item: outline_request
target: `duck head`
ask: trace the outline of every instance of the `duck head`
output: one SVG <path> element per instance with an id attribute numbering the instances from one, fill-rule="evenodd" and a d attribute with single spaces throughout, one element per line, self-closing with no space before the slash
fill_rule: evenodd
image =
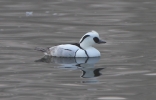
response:
<path id="1" fill-rule="evenodd" d="M 107 43 L 99 38 L 99 34 L 95 31 L 91 31 L 91 32 L 86 33 L 80 40 L 79 42 L 81 47 L 84 49 L 85 49 L 94 45 L 95 44 Z"/>

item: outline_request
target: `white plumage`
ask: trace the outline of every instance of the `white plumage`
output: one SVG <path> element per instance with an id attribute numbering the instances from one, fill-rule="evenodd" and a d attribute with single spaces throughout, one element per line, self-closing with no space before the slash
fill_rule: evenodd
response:
<path id="1" fill-rule="evenodd" d="M 65 45 L 60 45 L 49 48 L 50 54 L 50 55 L 58 57 L 74 57 L 75 56 L 75 52 L 79 49 L 80 49 L 80 48 L 74 45 L 68 44 L 63 44 Z"/>
<path id="2" fill-rule="evenodd" d="M 100 56 L 100 52 L 95 48 L 93 46 L 94 44 L 107 43 L 104 41 L 100 40 L 99 35 L 96 31 L 92 31 L 87 33 L 80 39 L 79 43 L 69 44 L 64 44 L 51 47 L 46 49 L 42 49 L 38 48 L 36 50 L 44 52 L 45 55 L 53 56 L 58 57 L 98 57 Z"/>

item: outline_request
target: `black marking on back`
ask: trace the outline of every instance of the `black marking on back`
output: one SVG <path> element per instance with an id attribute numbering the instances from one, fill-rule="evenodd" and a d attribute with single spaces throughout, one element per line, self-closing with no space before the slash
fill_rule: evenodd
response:
<path id="1" fill-rule="evenodd" d="M 88 58 L 89 56 L 86 50 L 84 50 L 86 55 L 87 55 Z"/>
<path id="2" fill-rule="evenodd" d="M 99 43 L 99 38 L 98 37 L 94 37 L 93 40 L 96 42 L 94 43 Z"/>
<path id="3" fill-rule="evenodd" d="M 67 49 L 63 49 L 66 50 L 71 51 L 73 50 Z"/>
<path id="4" fill-rule="evenodd" d="M 74 45 L 82 49 L 83 49 L 80 45 L 79 43 L 74 43 L 70 45 Z"/>
<path id="5" fill-rule="evenodd" d="M 91 35 L 85 35 L 80 42 L 81 43 L 82 43 L 84 39 L 90 36 Z"/>
<path id="6" fill-rule="evenodd" d="M 89 56 L 86 50 L 85 50 L 81 47 L 79 43 L 74 43 L 71 45 L 76 45 L 77 46 L 81 49 L 85 51 L 86 56 L 89 57 Z M 75 52 L 75 57 L 76 55 L 76 53 L 78 50 Z"/>
<path id="7" fill-rule="evenodd" d="M 79 49 L 77 49 L 76 53 L 75 51 L 75 56 L 73 57 L 76 57 L 76 54 Z"/>

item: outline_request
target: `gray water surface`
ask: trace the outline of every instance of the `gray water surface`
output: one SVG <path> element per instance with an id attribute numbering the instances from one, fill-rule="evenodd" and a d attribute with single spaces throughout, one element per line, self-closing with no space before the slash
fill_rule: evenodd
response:
<path id="1" fill-rule="evenodd" d="M 52 0 L 54 1 L 46 0 L 26 0 L 28 1 L 20 0 L 0 0 L 0 79 L 0 100 L 155 100 L 156 89 L 156 44 L 156 0 L 107 0 Z M 35 47 L 43 47 L 45 48 L 64 43 L 78 42 L 82 35 L 91 30 L 95 30 L 100 34 L 100 38 L 104 39 L 108 43 L 94 46 L 101 52 L 101 57 L 97 58 L 87 59 L 88 58 L 79 59 L 67 58 L 69 59 L 59 58 L 43 57 L 43 54 L 34 50 Z"/>

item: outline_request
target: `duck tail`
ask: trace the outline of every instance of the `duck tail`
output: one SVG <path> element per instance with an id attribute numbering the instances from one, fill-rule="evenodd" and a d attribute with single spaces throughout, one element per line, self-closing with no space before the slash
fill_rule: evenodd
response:
<path id="1" fill-rule="evenodd" d="M 47 49 L 36 47 L 35 50 L 42 52 L 46 55 L 49 55 L 49 48 L 45 48 Z"/>

